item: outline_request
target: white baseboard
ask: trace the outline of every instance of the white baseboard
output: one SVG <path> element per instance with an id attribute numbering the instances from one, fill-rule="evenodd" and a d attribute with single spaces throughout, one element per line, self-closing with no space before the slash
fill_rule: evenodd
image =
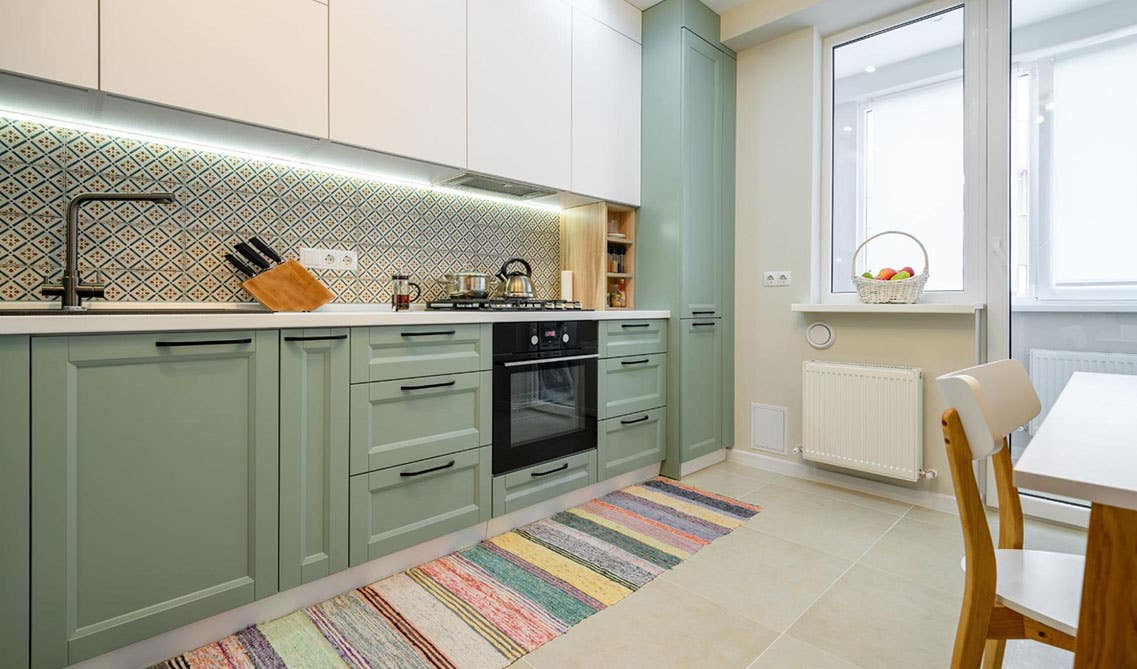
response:
<path id="1" fill-rule="evenodd" d="M 618 489 L 644 481 L 658 475 L 660 466 L 655 464 L 603 481 L 526 508 L 345 570 L 324 578 L 110 652 L 73 665 L 70 669 L 121 669 L 125 667 L 146 667 L 171 657 L 223 638 L 248 626 L 280 617 L 466 547 L 483 540 L 578 505 Z"/>
<path id="2" fill-rule="evenodd" d="M 681 464 L 681 478 L 724 461 L 727 459 L 727 449 L 720 449 Z"/>
<path id="3" fill-rule="evenodd" d="M 804 462 L 785 459 L 766 455 L 743 449 L 734 448 L 728 451 L 726 460 L 739 464 L 765 470 L 784 475 L 833 485 L 939 511 L 958 515 L 958 510 L 954 496 L 925 490 L 911 489 L 810 466 Z"/>

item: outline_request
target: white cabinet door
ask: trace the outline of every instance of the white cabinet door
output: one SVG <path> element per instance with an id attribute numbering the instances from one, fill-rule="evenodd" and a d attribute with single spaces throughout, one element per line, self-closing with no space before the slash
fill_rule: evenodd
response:
<path id="1" fill-rule="evenodd" d="M 572 191 L 637 206 L 640 202 L 641 142 L 641 46 L 633 40 L 578 11 L 574 11 L 573 34 L 572 111 Z"/>
<path id="2" fill-rule="evenodd" d="M 101 88 L 108 92 L 312 136 L 326 137 L 328 132 L 327 43 L 327 4 L 312 0 L 101 0 Z"/>
<path id="3" fill-rule="evenodd" d="M 98 23 L 99 9 L 98 0 L 2 0 L 0 12 L 0 70 L 4 70 L 88 88 L 98 88 Z"/>
<path id="4" fill-rule="evenodd" d="M 330 50 L 329 70 L 330 98 L 330 138 L 336 141 L 451 166 L 466 167 L 466 0 L 331 0 L 329 20 Z"/>
<path id="5" fill-rule="evenodd" d="M 567 191 L 571 186 L 571 9 L 559 0 L 468 0 L 468 168 L 478 171 Z"/>

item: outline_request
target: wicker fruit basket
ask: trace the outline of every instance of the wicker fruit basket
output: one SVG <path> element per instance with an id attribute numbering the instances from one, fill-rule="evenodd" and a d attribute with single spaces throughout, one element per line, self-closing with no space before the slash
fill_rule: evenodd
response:
<path id="1" fill-rule="evenodd" d="M 885 235 L 901 235 L 912 239 L 919 246 L 924 258 L 924 268 L 920 273 L 907 279 L 891 280 L 878 280 L 855 275 L 852 278 L 861 302 L 867 304 L 912 304 L 917 302 L 921 296 L 928 278 L 929 260 L 926 248 L 914 235 L 900 231 L 884 231 L 870 237 L 859 245 L 853 255 L 852 264 L 854 271 L 857 266 L 857 259 L 862 249 L 871 241 Z"/>

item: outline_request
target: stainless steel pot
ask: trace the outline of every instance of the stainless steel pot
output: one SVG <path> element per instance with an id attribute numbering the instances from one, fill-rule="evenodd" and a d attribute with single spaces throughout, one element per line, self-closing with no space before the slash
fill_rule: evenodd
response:
<path id="1" fill-rule="evenodd" d="M 444 275 L 440 280 L 444 285 L 449 298 L 456 299 L 468 298 L 479 299 L 488 297 L 490 293 L 490 283 L 494 276 L 485 272 L 462 271 Z"/>

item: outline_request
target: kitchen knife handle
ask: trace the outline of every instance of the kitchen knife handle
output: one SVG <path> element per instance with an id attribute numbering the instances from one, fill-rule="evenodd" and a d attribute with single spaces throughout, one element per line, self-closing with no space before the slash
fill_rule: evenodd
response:
<path id="1" fill-rule="evenodd" d="M 262 270 L 268 269 L 270 265 L 265 259 L 247 244 L 243 242 L 239 242 L 233 246 L 241 255 Z"/>
<path id="2" fill-rule="evenodd" d="M 246 277 L 251 278 L 256 275 L 256 272 L 247 264 L 236 256 L 231 253 L 226 253 L 225 258 L 229 263 L 241 273 L 245 275 Z"/>
<path id="3" fill-rule="evenodd" d="M 254 236 L 249 239 L 249 243 L 265 256 L 274 262 L 279 263 L 283 262 L 282 257 L 277 253 L 266 243 L 257 237 Z"/>

